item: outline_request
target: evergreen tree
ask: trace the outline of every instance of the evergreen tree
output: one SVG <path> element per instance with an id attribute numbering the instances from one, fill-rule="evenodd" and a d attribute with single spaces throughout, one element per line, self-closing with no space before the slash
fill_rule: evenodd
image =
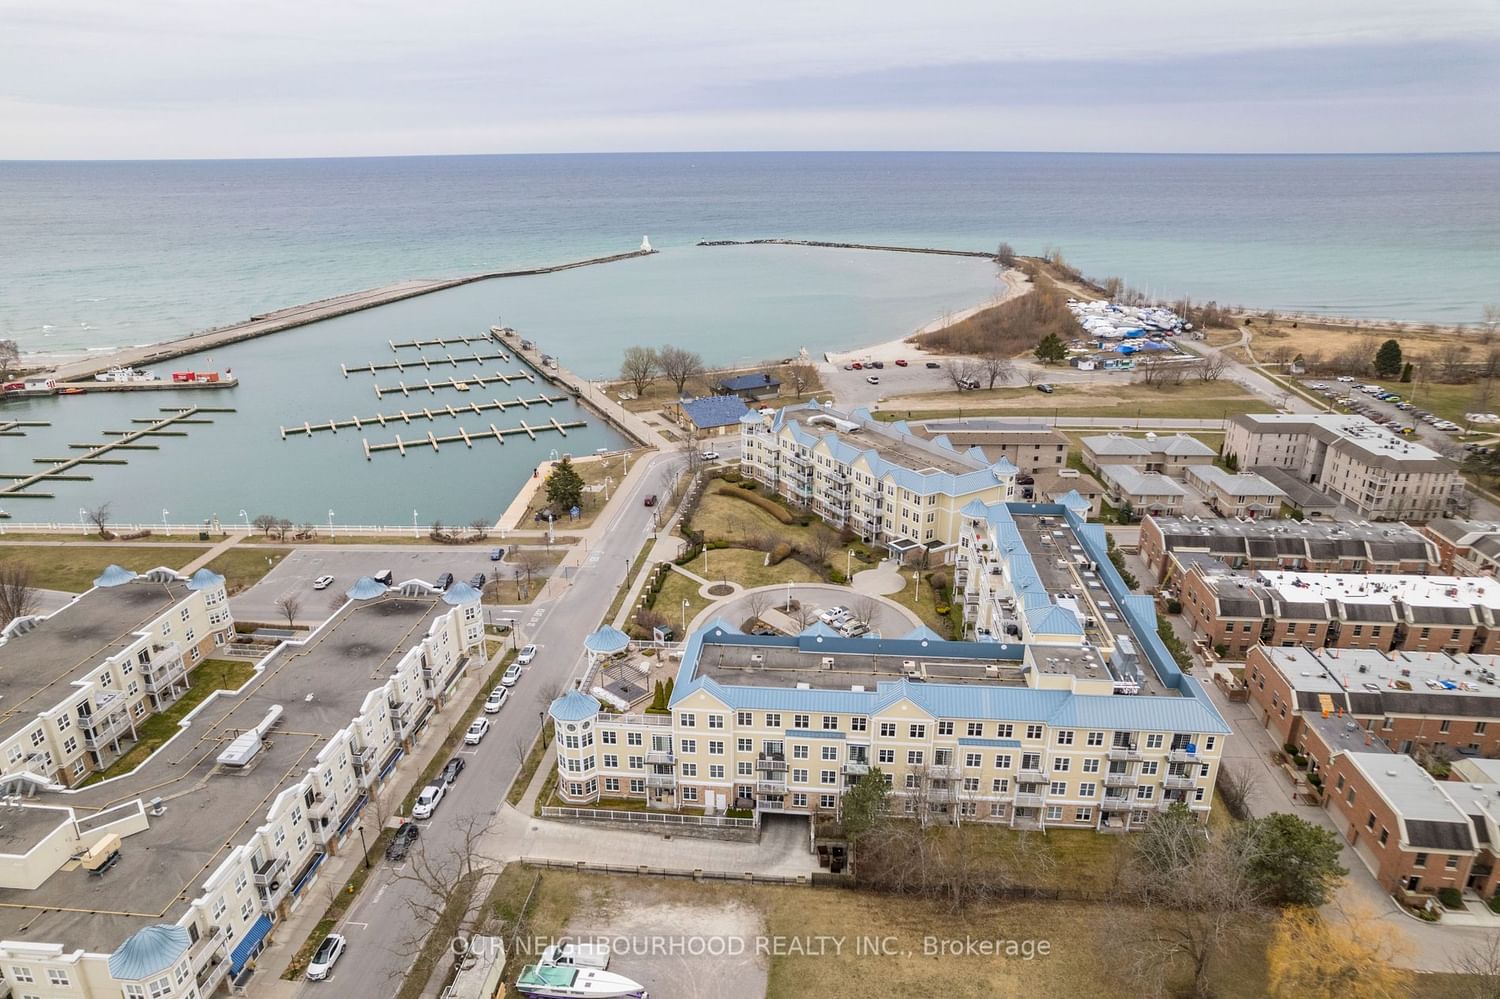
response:
<path id="1" fill-rule="evenodd" d="M 569 457 L 565 456 L 552 469 L 545 482 L 545 490 L 548 501 L 556 513 L 560 515 L 581 504 L 584 483 L 582 478 L 574 467 Z"/>
<path id="2" fill-rule="evenodd" d="M 845 835 L 852 840 L 856 840 L 871 829 L 885 816 L 888 791 L 882 771 L 878 768 L 873 768 L 843 794 L 841 803 L 842 822 Z"/>
<path id="3" fill-rule="evenodd" d="M 1377 376 L 1388 378 L 1397 377 L 1403 370 L 1403 354 L 1399 343 L 1394 339 L 1387 339 L 1379 348 L 1374 359 L 1374 371 Z"/>
<path id="4" fill-rule="evenodd" d="M 1044 364 L 1061 363 L 1066 357 L 1066 347 L 1058 336 L 1053 333 L 1049 333 L 1039 342 L 1034 352 L 1037 359 Z"/>
<path id="5" fill-rule="evenodd" d="M 1255 821 L 1249 829 L 1247 851 L 1250 880 L 1271 904 L 1317 907 L 1327 902 L 1333 890 L 1348 872 L 1339 863 L 1341 840 L 1334 832 L 1287 813 L 1274 813 Z"/>
<path id="6" fill-rule="evenodd" d="M 1413 364 L 1410 362 L 1406 362 L 1403 367 L 1400 379 L 1401 383 L 1411 383 L 1413 375 Z"/>

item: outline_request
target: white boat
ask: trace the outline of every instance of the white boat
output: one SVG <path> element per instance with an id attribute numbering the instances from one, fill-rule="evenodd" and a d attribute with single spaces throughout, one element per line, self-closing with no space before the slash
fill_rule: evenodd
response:
<path id="1" fill-rule="evenodd" d="M 124 366 L 112 368 L 95 376 L 95 380 L 101 382 L 122 383 L 156 381 L 155 377 L 151 372 Z"/>
<path id="2" fill-rule="evenodd" d="M 518 992 L 535 999 L 626 999 L 649 999 L 648 993 L 640 984 L 615 973 L 587 967 L 560 967 L 541 963 L 525 966 L 516 982 Z"/>

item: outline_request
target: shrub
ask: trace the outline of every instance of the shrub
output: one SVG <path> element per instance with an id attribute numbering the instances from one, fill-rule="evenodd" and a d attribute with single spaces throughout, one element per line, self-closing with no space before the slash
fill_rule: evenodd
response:
<path id="1" fill-rule="evenodd" d="M 943 573 L 933 573 L 930 578 L 930 582 L 934 589 L 940 591 L 947 590 L 950 584 L 947 575 Z"/>
<path id="2" fill-rule="evenodd" d="M 1461 910 L 1463 907 L 1461 892 L 1456 888 L 1450 886 L 1439 889 L 1438 894 L 1439 900 L 1444 907 L 1453 910 Z"/>
<path id="3" fill-rule="evenodd" d="M 1226 657 L 1228 653 L 1228 646 L 1222 643 L 1216 643 L 1213 648 L 1216 656 L 1220 658 Z"/>
<path id="4" fill-rule="evenodd" d="M 1308 780 L 1311 785 L 1321 790 L 1323 783 L 1323 779 L 1320 774 L 1314 772 L 1308 774 Z"/>
<path id="5" fill-rule="evenodd" d="M 1500 914 L 1500 893 L 1488 899 L 1488 905 L 1492 912 Z"/>
<path id="6" fill-rule="evenodd" d="M 756 506 L 765 511 L 781 523 L 788 525 L 794 523 L 795 519 L 785 507 L 776 501 L 752 492 L 741 489 L 718 489 L 715 494 L 722 496 L 737 498 Z"/>
<path id="7" fill-rule="evenodd" d="M 1415 915 L 1424 921 L 1431 922 L 1438 922 L 1441 917 L 1440 912 L 1424 908 L 1415 909 Z"/>
<path id="8" fill-rule="evenodd" d="M 847 582 L 847 578 L 841 569 L 830 568 L 828 572 L 829 581 L 837 585 L 843 585 Z"/>
<path id="9" fill-rule="evenodd" d="M 1174 598 L 1167 601 L 1167 610 L 1169 614 L 1174 615 L 1182 614 L 1182 603 L 1178 600 Z"/>
<path id="10" fill-rule="evenodd" d="M 708 541 L 707 548 L 711 550 L 720 550 L 730 547 L 730 542 L 723 540 Z"/>
<path id="11" fill-rule="evenodd" d="M 780 542 L 773 548 L 769 554 L 767 565 L 772 566 L 779 564 L 787 558 L 791 556 L 793 550 L 791 545 L 786 542 Z"/>
<path id="12" fill-rule="evenodd" d="M 940 604 L 935 606 L 934 611 L 940 616 L 945 616 L 949 614 L 951 607 L 945 604 Z"/>
<path id="13" fill-rule="evenodd" d="M 1287 755 L 1294 757 L 1301 755 L 1300 749 L 1294 744 L 1289 742 L 1284 744 L 1283 749 Z"/>
<path id="14" fill-rule="evenodd" d="M 759 482 L 749 479 L 744 479 L 737 484 L 742 489 L 749 491 L 754 491 L 758 488 Z"/>

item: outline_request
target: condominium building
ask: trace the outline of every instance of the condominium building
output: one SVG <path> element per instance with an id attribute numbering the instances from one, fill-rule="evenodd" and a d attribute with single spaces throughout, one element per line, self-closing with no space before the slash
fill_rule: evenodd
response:
<path id="1" fill-rule="evenodd" d="M 137 726 L 178 698 L 193 684 L 193 668 L 232 636 L 233 626 L 222 577 L 204 568 L 187 580 L 167 568 L 139 575 L 112 565 L 89 591 L 51 615 L 26 617 L 12 622 L 0 635 L 0 775 L 24 773 L 48 784 L 75 785 L 107 767 L 137 741 Z"/>
<path id="2" fill-rule="evenodd" d="M 1044 470 L 1066 468 L 1070 451 L 1069 440 L 1066 435 L 1045 424 L 1022 422 L 991 418 L 950 418 L 910 424 L 912 432 L 926 438 L 944 437 L 953 448 L 965 451 L 977 447 L 992 461 L 1007 460 L 1023 474 L 1032 475 Z"/>
<path id="3" fill-rule="evenodd" d="M 1197 517 L 1146 517 L 1141 524 L 1139 553 L 1158 581 L 1173 580 L 1182 574 L 1178 555 L 1207 554 L 1235 569 L 1280 569 L 1319 572 L 1379 573 L 1426 573 L 1438 571 L 1441 562 L 1435 544 L 1416 529 L 1403 524 L 1371 524 L 1367 522 L 1324 524 L 1289 520 L 1267 521 L 1206 519 Z"/>
<path id="4" fill-rule="evenodd" d="M 1484 575 L 1495 577 L 1500 570 L 1500 524 L 1449 518 L 1437 518 L 1423 526 L 1423 532 L 1435 545 L 1439 553 L 1443 571 L 1463 575 Z"/>
<path id="5" fill-rule="evenodd" d="M 606 713 L 595 698 L 576 690 L 554 700 L 550 710 L 558 731 L 558 793 L 571 804 L 595 804 L 625 797 L 654 808 L 749 809 L 760 814 L 838 812 L 844 789 L 878 766 L 899 808 L 1026 828 L 1070 827 L 1112 832 L 1134 828 L 1175 801 L 1206 817 L 1227 726 L 1196 681 L 1179 670 L 1157 637 L 1150 598 L 1130 593 L 1106 558 L 1103 531 L 1064 506 L 973 503 L 966 507 L 956 574 L 978 641 L 944 641 L 925 628 L 897 638 L 844 638 L 820 623 L 795 636 L 747 636 L 720 619 L 688 637 L 667 716 Z"/>
<path id="6" fill-rule="evenodd" d="M 1225 654 L 1237 658 L 1259 643 L 1274 645 L 1487 654 L 1500 652 L 1500 587 L 1492 578 L 1257 571 L 1242 575 L 1208 557 L 1195 560 L 1179 580 L 1184 614 L 1195 629 Z"/>
<path id="7" fill-rule="evenodd" d="M 1139 514 L 1157 516 L 1173 516 L 1181 513 L 1188 493 L 1179 482 L 1160 472 L 1147 472 L 1136 466 L 1125 464 L 1106 464 L 1098 468 L 1098 474 L 1112 502 L 1122 509 L 1128 507 Z"/>
<path id="8" fill-rule="evenodd" d="M 1428 520 L 1450 514 L 1465 502 L 1464 484 L 1455 463 L 1422 444 L 1396 434 L 1361 416 L 1330 414 L 1312 415 L 1241 413 L 1229 418 L 1223 453 L 1242 469 L 1279 468 L 1314 486 L 1361 515 L 1378 520 Z"/>
<path id="9" fill-rule="evenodd" d="M 1186 482 L 1201 492 L 1212 511 L 1223 517 L 1255 519 L 1278 516 L 1285 494 L 1279 487 L 1260 475 L 1250 471 L 1230 472 L 1212 464 L 1189 467 L 1186 471 Z"/>
<path id="10" fill-rule="evenodd" d="M 243 986 L 267 940 L 308 900 L 324 859 L 355 839 L 374 786 L 385 780 L 471 662 L 483 661 L 483 627 L 478 593 L 461 584 L 439 598 L 423 583 L 406 584 L 401 595 L 367 579 L 356 585 L 351 602 L 305 640 L 279 645 L 238 691 L 218 691 L 188 716 L 186 727 L 129 773 L 74 790 L 25 769 L 0 775 L 0 791 L 9 799 L 0 818 L 0 980 L 7 995 L 93 999 L 191 999 Z M 76 605 L 6 644 L 22 648 L 50 624 L 77 639 Z M 30 666 L 44 675 L 57 675 L 73 655 L 61 644 Z M 133 581 L 115 588 L 121 592 L 173 584 Z M 173 616 L 173 635 L 182 642 L 181 619 Z"/>
<path id="11" fill-rule="evenodd" d="M 897 556 L 923 548 L 937 554 L 957 543 L 962 517 L 959 511 L 971 501 L 1000 502 L 1014 498 L 1018 469 L 1006 459 L 992 460 L 976 447 L 961 452 L 941 437 L 928 440 L 911 432 L 904 422 L 882 423 L 862 409 L 845 414 L 813 402 L 765 415 L 752 412 L 741 418 L 741 470 L 794 503 L 809 508 L 831 526 L 850 529 L 870 543 L 883 543 Z"/>
<path id="12" fill-rule="evenodd" d="M 1184 476 L 1188 468 L 1212 464 L 1218 455 L 1213 448 L 1186 434 L 1158 435 L 1152 432 L 1137 438 L 1114 432 L 1081 438 L 1081 452 L 1084 466 L 1099 474 L 1105 466 L 1130 466 L 1143 473 L 1153 473 L 1180 478 Z"/>

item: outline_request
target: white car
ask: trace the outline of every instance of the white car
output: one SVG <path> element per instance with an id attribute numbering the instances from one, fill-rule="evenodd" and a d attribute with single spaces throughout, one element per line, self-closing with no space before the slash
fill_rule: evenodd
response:
<path id="1" fill-rule="evenodd" d="M 488 696 L 483 707 L 484 713 L 491 714 L 499 712 L 508 699 L 509 691 L 502 686 L 496 686 Z"/>
<path id="2" fill-rule="evenodd" d="M 1314 390 L 1321 390 L 1327 388 L 1326 384 L 1319 381 L 1309 382 L 1307 387 Z"/>
<path id="3" fill-rule="evenodd" d="M 1355 377 L 1344 375 L 1346 376 L 1338 376 L 1336 380 L 1341 383 L 1347 384 L 1351 384 L 1355 381 Z"/>
<path id="4" fill-rule="evenodd" d="M 464 741 L 465 745 L 478 745 L 490 729 L 490 722 L 485 717 L 475 719 L 465 732 Z"/>
<path id="5" fill-rule="evenodd" d="M 704 461 L 716 461 L 721 457 L 719 453 L 715 451 L 705 451 L 701 453 L 701 459 Z"/>
<path id="6" fill-rule="evenodd" d="M 522 667 L 517 663 L 512 663 L 505 671 L 501 679 L 501 683 L 502 687 L 510 687 L 515 685 L 519 681 L 522 676 Z"/>
<path id="7" fill-rule="evenodd" d="M 424 819 L 429 818 L 433 815 L 444 796 L 446 788 L 442 780 L 425 786 L 413 806 L 411 817 L 415 819 Z"/>
<path id="8" fill-rule="evenodd" d="M 329 587 L 335 581 L 335 577 L 331 575 L 324 575 L 319 577 L 314 581 L 313 588 L 316 590 L 323 590 Z"/>
<path id="9" fill-rule="evenodd" d="M 306 977 L 309 981 L 319 981 L 326 980 L 347 945 L 344 937 L 335 933 L 325 937 L 307 966 Z"/>
<path id="10" fill-rule="evenodd" d="M 825 624 L 832 625 L 836 625 L 849 616 L 849 610 L 838 605 L 829 608 L 818 615 L 818 619 Z"/>
<path id="11" fill-rule="evenodd" d="M 874 375 L 870 375 L 865 378 L 868 384 L 875 385 L 881 384 L 878 376 Z"/>
<path id="12" fill-rule="evenodd" d="M 528 644 L 521 649 L 514 663 L 521 666 L 530 665 L 534 660 L 537 654 L 538 650 L 537 646 L 533 644 Z"/>

